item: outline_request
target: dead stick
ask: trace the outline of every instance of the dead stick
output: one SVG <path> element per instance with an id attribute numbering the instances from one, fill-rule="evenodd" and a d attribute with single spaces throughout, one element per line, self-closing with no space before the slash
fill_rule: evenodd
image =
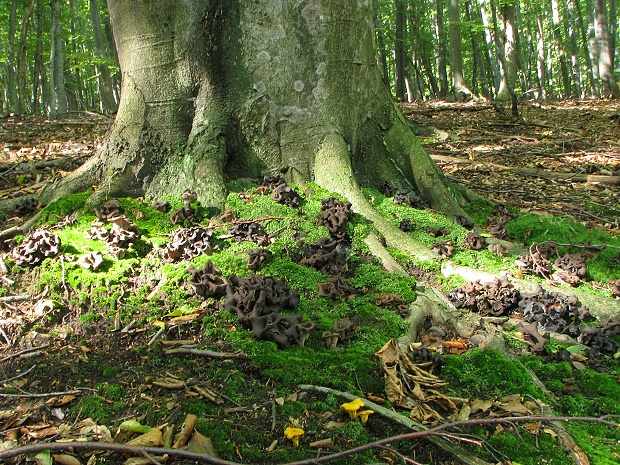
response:
<path id="1" fill-rule="evenodd" d="M 64 395 L 81 394 L 84 392 L 80 390 L 71 390 L 73 391 L 54 392 L 48 393 L 44 393 L 34 394 L 36 393 L 28 394 L 12 394 L 0 393 L 0 397 L 17 398 L 39 398 L 60 396 Z"/>
<path id="2" fill-rule="evenodd" d="M 12 358 L 19 357 L 24 354 L 45 349 L 45 348 L 49 347 L 49 344 L 45 344 L 40 346 L 25 349 L 14 354 L 9 355 L 1 359 L 0 358 L 0 362 L 3 362 L 8 360 Z"/>
<path id="3" fill-rule="evenodd" d="M 16 296 L 8 296 L 0 297 L 0 303 L 5 303 L 20 302 L 30 300 L 32 297 L 29 295 L 18 295 Z"/>
<path id="4" fill-rule="evenodd" d="M 180 347 L 166 350 L 163 352 L 167 355 L 176 354 L 189 354 L 203 356 L 211 358 L 240 358 L 244 359 L 247 358 L 247 354 L 240 353 L 218 352 L 214 351 Z"/>

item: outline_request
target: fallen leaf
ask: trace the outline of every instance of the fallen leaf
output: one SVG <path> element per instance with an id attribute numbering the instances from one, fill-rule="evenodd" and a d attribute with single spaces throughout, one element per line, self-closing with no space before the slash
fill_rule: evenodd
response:
<path id="1" fill-rule="evenodd" d="M 150 431 L 150 427 L 145 425 L 141 425 L 138 421 L 134 420 L 126 420 L 119 425 L 118 430 L 129 431 L 136 433 L 145 433 Z"/>
<path id="2" fill-rule="evenodd" d="M 81 465 L 81 463 L 76 457 L 66 454 L 54 454 L 52 456 L 55 462 L 61 465 Z"/>
<path id="3" fill-rule="evenodd" d="M 184 381 L 170 377 L 164 377 L 153 380 L 152 383 L 153 385 L 167 389 L 181 389 L 185 387 Z"/>
<path id="4" fill-rule="evenodd" d="M 333 447 L 333 441 L 330 437 L 325 439 L 320 440 L 313 442 L 312 442 L 308 445 L 312 448 L 329 448 Z"/>
<path id="5" fill-rule="evenodd" d="M 162 436 L 162 430 L 158 428 L 154 428 L 149 431 L 127 442 L 127 445 L 141 447 L 158 447 L 163 445 Z"/>
<path id="6" fill-rule="evenodd" d="M 265 451 L 269 452 L 273 452 L 277 447 L 278 443 L 278 440 L 273 440 L 271 444 L 266 449 L 265 447 Z"/>
<path id="7" fill-rule="evenodd" d="M 188 444 L 187 449 L 190 453 L 191 452 L 214 458 L 219 458 L 219 455 L 212 444 L 211 439 L 204 436 L 196 431 L 195 430 Z"/>
<path id="8" fill-rule="evenodd" d="M 343 422 L 329 421 L 323 426 L 327 429 L 338 429 L 345 425 L 347 423 Z"/>

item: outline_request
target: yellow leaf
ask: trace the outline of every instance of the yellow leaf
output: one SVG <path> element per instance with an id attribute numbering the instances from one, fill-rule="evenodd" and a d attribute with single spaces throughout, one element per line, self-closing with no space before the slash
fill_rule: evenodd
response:
<path id="1" fill-rule="evenodd" d="M 127 445 L 133 446 L 144 447 L 157 447 L 163 445 L 162 435 L 162 431 L 158 428 L 154 428 L 148 432 L 141 435 L 127 442 Z"/>

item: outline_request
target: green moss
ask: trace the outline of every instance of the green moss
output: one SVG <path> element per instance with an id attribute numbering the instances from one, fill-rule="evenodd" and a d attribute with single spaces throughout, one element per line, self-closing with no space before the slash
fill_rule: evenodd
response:
<path id="1" fill-rule="evenodd" d="M 495 205 L 491 202 L 485 199 L 481 198 L 465 205 L 464 209 L 476 223 L 482 225 L 486 224 L 486 218 L 493 215 L 491 213 Z"/>
<path id="2" fill-rule="evenodd" d="M 525 465 L 540 465 L 542 456 L 546 463 L 571 465 L 572 461 L 562 446 L 550 434 L 539 434 L 538 437 L 528 432 L 521 430 L 518 435 L 515 431 L 497 435 L 492 435 L 488 439 L 490 445 L 510 458 L 512 463 L 517 463 Z"/>
<path id="3" fill-rule="evenodd" d="M 541 399 L 545 397 L 539 388 L 535 386 L 525 367 L 518 361 L 508 359 L 498 351 L 490 349 L 485 350 L 473 349 L 459 356 L 446 356 L 446 365 L 442 372 L 442 377 L 450 382 L 450 387 L 458 395 L 465 397 L 487 399 L 498 398 L 512 394 L 530 395 L 535 398 Z"/>
<path id="4" fill-rule="evenodd" d="M 72 411 L 76 417 L 80 414 L 80 418 L 90 418 L 99 424 L 107 424 L 113 413 L 112 407 L 105 402 L 104 397 L 97 395 L 91 395 L 83 398 L 79 403 L 72 407 Z"/>
<path id="5" fill-rule="evenodd" d="M 92 191 L 91 190 L 81 193 L 68 195 L 47 205 L 40 213 L 37 222 L 38 225 L 48 224 L 52 224 L 56 223 L 72 213 L 83 209 L 88 198 L 92 195 Z"/>
<path id="6" fill-rule="evenodd" d="M 350 279 L 353 285 L 359 288 L 368 288 L 378 293 L 394 293 L 399 295 L 408 303 L 412 302 L 415 298 L 415 288 L 416 282 L 414 278 L 390 273 L 382 269 L 375 265 L 367 264 L 361 264 L 352 271 L 352 275 Z"/>

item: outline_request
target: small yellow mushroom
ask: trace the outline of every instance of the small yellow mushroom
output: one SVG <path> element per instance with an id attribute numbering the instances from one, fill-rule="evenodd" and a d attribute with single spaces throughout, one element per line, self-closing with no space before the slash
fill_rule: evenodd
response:
<path id="1" fill-rule="evenodd" d="M 287 427 L 284 431 L 284 433 L 285 437 L 293 442 L 294 447 L 297 447 L 299 444 L 299 438 L 304 434 L 304 430 L 300 428 L 292 427 Z"/>
<path id="2" fill-rule="evenodd" d="M 365 410 L 357 413 L 357 417 L 359 418 L 362 425 L 366 425 L 369 415 L 373 414 L 375 412 L 371 410 Z"/>
<path id="3" fill-rule="evenodd" d="M 347 412 L 352 420 L 356 418 L 358 414 L 358 410 L 366 404 L 360 399 L 358 398 L 350 402 L 342 404 L 340 407 L 341 410 Z"/>

